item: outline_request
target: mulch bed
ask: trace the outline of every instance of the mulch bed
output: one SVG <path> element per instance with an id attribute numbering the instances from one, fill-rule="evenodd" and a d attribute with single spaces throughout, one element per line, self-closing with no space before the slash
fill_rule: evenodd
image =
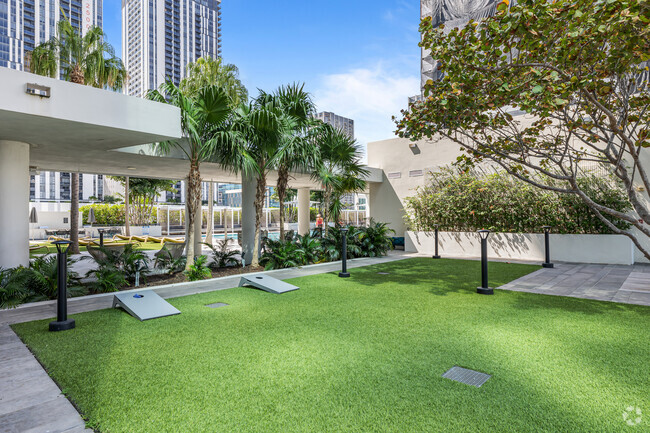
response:
<path id="1" fill-rule="evenodd" d="M 172 275 L 164 274 L 150 275 L 146 277 L 146 284 L 142 284 L 137 288 L 151 287 L 187 282 L 189 281 L 183 271 Z M 212 278 L 225 277 L 227 276 L 238 275 L 255 272 L 259 272 L 264 270 L 262 266 L 254 267 L 249 265 L 245 267 L 236 266 L 211 270 L 212 274 Z M 137 287 L 131 286 L 120 289 L 123 290 L 129 290 L 134 289 Z"/>

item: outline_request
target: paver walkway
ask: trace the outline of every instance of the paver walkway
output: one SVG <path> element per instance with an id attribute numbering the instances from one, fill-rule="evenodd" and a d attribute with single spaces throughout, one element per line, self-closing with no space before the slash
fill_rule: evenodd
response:
<path id="1" fill-rule="evenodd" d="M 640 264 L 628 266 L 622 265 L 556 264 L 554 268 L 543 268 L 539 270 L 499 287 L 501 289 L 542 294 L 565 296 L 650 306 L 650 265 Z"/>
<path id="2" fill-rule="evenodd" d="M 55 432 L 78 433 L 84 432 L 93 433 L 85 427 L 85 423 L 72 405 L 26 347 L 7 324 L 0 324 L 0 432 L 4 433 L 25 432 L 36 433 Z"/>

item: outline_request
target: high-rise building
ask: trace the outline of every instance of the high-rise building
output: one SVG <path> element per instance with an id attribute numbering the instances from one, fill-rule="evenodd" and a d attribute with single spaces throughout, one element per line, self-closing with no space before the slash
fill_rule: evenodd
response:
<path id="1" fill-rule="evenodd" d="M 492 16 L 496 13 L 496 7 L 501 0 L 421 0 L 420 13 L 421 19 L 431 16 L 434 28 L 444 23 L 447 31 L 456 27 L 462 27 L 466 25 L 470 19 L 477 20 L 487 17 Z M 432 58 L 429 52 L 422 48 L 421 53 L 421 91 L 428 80 L 437 80 L 441 77 L 438 68 L 438 64 L 436 60 Z M 409 102 L 414 102 L 419 99 L 415 96 L 409 99 Z"/>
<path id="2" fill-rule="evenodd" d="M 321 112 L 317 114 L 314 117 L 337 128 L 341 130 L 345 133 L 352 138 L 354 138 L 354 120 L 337 115 L 331 112 Z"/>
<path id="3" fill-rule="evenodd" d="M 89 27 L 94 25 L 102 28 L 103 0 L 0 0 L 0 66 L 20 70 L 28 70 L 28 53 L 32 51 L 36 45 L 46 41 L 56 34 L 56 25 L 62 19 L 67 18 L 78 29 L 84 34 Z"/>
<path id="4" fill-rule="evenodd" d="M 123 60 L 129 76 L 125 91 L 127 95 L 144 96 L 148 90 L 156 88 L 168 78 L 177 84 L 184 76 L 186 65 L 204 56 L 217 57 L 221 56 L 221 45 L 220 0 L 122 0 L 122 50 Z"/>
<path id="5" fill-rule="evenodd" d="M 70 173 L 62 172 L 53 172 L 43 171 L 30 175 L 30 201 L 35 202 L 54 202 L 69 201 L 71 197 L 70 182 Z M 107 178 L 102 175 L 80 173 L 79 178 L 79 200 L 86 201 L 99 200 L 103 200 L 105 194 Z"/>

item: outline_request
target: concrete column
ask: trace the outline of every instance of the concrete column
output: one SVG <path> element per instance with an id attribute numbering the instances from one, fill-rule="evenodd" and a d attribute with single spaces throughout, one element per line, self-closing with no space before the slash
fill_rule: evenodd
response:
<path id="1" fill-rule="evenodd" d="M 29 262 L 29 144 L 20 142 L 0 140 L 0 267 L 9 268 L 21 265 L 26 266 Z"/>
<path id="2" fill-rule="evenodd" d="M 257 182 L 256 179 L 244 177 L 242 181 L 242 206 L 241 211 L 242 245 L 246 263 L 250 263 L 253 255 L 255 231 L 255 199 Z"/>
<path id="3" fill-rule="evenodd" d="M 297 191 L 297 198 L 298 228 L 298 234 L 303 235 L 310 233 L 310 188 L 299 188 Z"/>
<path id="4" fill-rule="evenodd" d="M 210 180 L 208 190 L 208 207 L 207 224 L 206 237 L 205 242 L 212 245 L 214 222 L 214 199 L 213 201 L 214 195 L 214 183 Z"/>

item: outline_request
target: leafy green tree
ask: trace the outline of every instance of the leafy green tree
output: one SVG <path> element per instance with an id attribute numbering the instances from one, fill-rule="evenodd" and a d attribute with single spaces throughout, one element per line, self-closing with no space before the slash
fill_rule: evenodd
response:
<path id="1" fill-rule="evenodd" d="M 156 147 L 161 153 L 166 154 L 173 148 L 180 150 L 189 160 L 190 168 L 187 179 L 188 189 L 187 203 L 188 207 L 187 220 L 188 224 L 187 243 L 187 258 L 186 271 L 194 264 L 195 251 L 194 244 L 194 230 L 195 224 L 201 223 L 201 187 L 200 164 L 205 161 L 212 160 L 213 156 L 219 148 L 224 147 L 229 148 L 230 134 L 226 128 L 228 119 L 232 111 L 230 99 L 224 90 L 216 85 L 209 85 L 202 88 L 192 95 L 185 94 L 172 81 L 167 81 L 157 90 L 149 91 L 147 98 L 163 103 L 167 103 L 179 107 L 181 112 L 181 125 L 183 136 L 181 140 L 156 143 Z"/>
<path id="2" fill-rule="evenodd" d="M 363 190 L 366 185 L 364 178 L 368 175 L 368 171 L 364 169 L 360 162 L 361 154 L 355 139 L 351 137 L 344 132 L 327 124 L 321 124 L 319 128 L 317 139 L 318 146 L 320 150 L 320 159 L 314 169 L 313 178 L 322 184 L 324 188 L 321 204 L 325 235 L 327 234 L 329 229 L 328 222 L 332 220 L 338 225 L 340 211 L 344 208 L 341 200 L 344 194 Z"/>
<path id="3" fill-rule="evenodd" d="M 399 135 L 413 139 L 443 137 L 467 150 L 459 162 L 469 165 L 488 159 L 512 175 L 537 187 L 579 197 L 612 232 L 628 236 L 646 257 L 650 259 L 650 251 L 639 239 L 650 237 L 650 210 L 646 200 L 650 185 L 647 163 L 650 144 L 650 99 L 648 64 L 650 57 L 650 3 L 646 0 L 521 0 L 511 7 L 505 2 L 499 5 L 496 16 L 450 30 L 433 27 L 430 17 L 421 22 L 422 48 L 439 60 L 443 79 L 425 83 L 423 101 L 411 105 L 397 123 Z M 577 181 L 586 166 L 600 165 L 622 182 L 634 212 L 621 212 L 600 201 Z M 633 226 L 637 231 L 622 230 L 610 218 L 619 219 Z M 509 112 L 513 107 L 528 114 L 514 117 Z"/>
<path id="4" fill-rule="evenodd" d="M 105 35 L 101 28 L 94 26 L 88 29 L 85 35 L 81 35 L 80 31 L 73 26 L 69 20 L 65 19 L 58 22 L 56 35 L 49 40 L 35 47 L 31 54 L 31 71 L 37 74 L 49 76 L 55 78 L 61 72 L 65 80 L 84 85 L 115 90 L 121 90 L 127 75 L 122 61 L 115 55 L 113 47 L 105 40 Z M 78 215 L 79 201 L 79 173 L 72 173 L 70 186 L 71 196 L 70 239 L 72 243 L 71 252 L 75 254 L 79 253 L 78 235 L 79 227 Z"/>
<path id="5" fill-rule="evenodd" d="M 138 178 L 129 177 L 129 197 L 130 205 L 129 209 L 130 213 L 129 218 L 132 223 L 136 225 L 146 225 L 151 223 L 152 214 L 156 198 L 163 192 L 176 192 L 174 186 L 176 182 L 171 180 L 160 179 Z M 119 176 L 111 176 L 109 177 L 119 182 L 124 186 L 127 178 Z"/>

